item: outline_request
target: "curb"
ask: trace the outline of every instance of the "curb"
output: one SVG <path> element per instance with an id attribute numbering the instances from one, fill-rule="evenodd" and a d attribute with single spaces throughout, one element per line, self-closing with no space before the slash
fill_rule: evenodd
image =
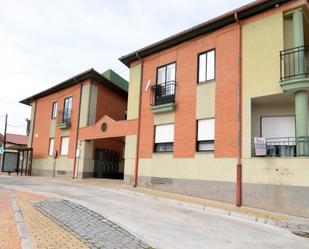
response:
<path id="1" fill-rule="evenodd" d="M 171 199 L 159 196 L 155 196 L 150 194 L 134 191 L 127 189 L 117 189 L 117 191 L 137 196 L 141 196 L 153 200 L 159 200 L 172 205 L 180 206 L 187 209 L 201 211 L 211 214 L 216 215 L 220 215 L 229 216 L 253 222 L 263 223 L 269 225 L 278 227 L 291 230 L 299 230 L 309 232 L 309 224 L 298 223 L 292 220 L 287 217 L 287 221 L 279 220 L 281 219 L 269 218 L 259 217 L 259 216 L 242 213 L 222 208 L 218 208 L 184 201 Z"/>
<path id="2" fill-rule="evenodd" d="M 16 196 L 14 191 L 10 191 L 10 197 L 13 211 L 15 219 L 16 225 L 19 235 L 21 243 L 21 248 L 24 249 L 32 249 L 31 241 L 30 240 L 24 221 L 22 213 L 16 199 Z"/>

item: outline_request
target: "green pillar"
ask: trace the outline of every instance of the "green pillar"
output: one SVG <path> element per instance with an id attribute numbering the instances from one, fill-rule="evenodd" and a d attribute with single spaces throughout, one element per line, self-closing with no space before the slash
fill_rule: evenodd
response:
<path id="1" fill-rule="evenodd" d="M 293 33 L 294 47 L 300 47 L 304 46 L 304 33 L 303 16 L 303 12 L 300 8 L 293 13 Z M 303 74 L 304 72 L 304 51 L 298 53 L 296 53 L 294 62 L 295 64 L 295 74 Z"/>
<path id="2" fill-rule="evenodd" d="M 308 95 L 307 91 L 299 91 L 295 93 L 295 105 L 296 125 L 297 147 L 297 155 L 299 156 L 304 155 L 308 155 Z"/>

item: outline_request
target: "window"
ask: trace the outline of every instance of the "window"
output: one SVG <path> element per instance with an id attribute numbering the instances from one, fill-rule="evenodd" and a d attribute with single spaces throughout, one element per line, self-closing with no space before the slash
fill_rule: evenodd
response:
<path id="1" fill-rule="evenodd" d="M 71 122 L 72 105 L 72 97 L 67 97 L 69 98 L 65 98 L 64 102 L 63 115 L 63 122 Z"/>
<path id="2" fill-rule="evenodd" d="M 215 126 L 214 119 L 204 119 L 202 120 L 198 120 L 197 123 L 197 130 L 198 128 L 197 135 L 197 151 L 214 151 L 214 142 Z"/>
<path id="3" fill-rule="evenodd" d="M 155 142 L 154 151 L 157 152 L 171 152 L 173 151 L 174 131 L 174 124 L 166 124 L 162 125 L 159 125 L 155 126 Z"/>
<path id="4" fill-rule="evenodd" d="M 280 138 L 295 137 L 295 116 L 274 116 L 272 117 L 261 117 L 261 136 L 265 138 Z"/>
<path id="5" fill-rule="evenodd" d="M 50 138 L 49 143 L 49 150 L 48 154 L 49 156 L 53 156 L 54 150 L 54 138 Z"/>
<path id="6" fill-rule="evenodd" d="M 175 101 L 175 91 L 176 81 L 175 83 L 176 75 L 176 63 L 172 63 L 165 66 L 159 67 L 157 70 L 157 81 L 155 89 L 155 104 L 161 104 L 170 103 Z"/>
<path id="7" fill-rule="evenodd" d="M 69 143 L 69 137 L 62 137 L 61 140 L 61 148 L 60 155 L 68 155 Z"/>
<path id="8" fill-rule="evenodd" d="M 54 103 L 53 101 L 52 108 L 52 114 L 51 118 L 54 119 L 57 117 L 57 101 L 55 101 Z"/>
<path id="9" fill-rule="evenodd" d="M 198 55 L 198 83 L 206 82 L 211 81 L 215 79 L 215 50 L 211 50 L 204 53 Z"/>

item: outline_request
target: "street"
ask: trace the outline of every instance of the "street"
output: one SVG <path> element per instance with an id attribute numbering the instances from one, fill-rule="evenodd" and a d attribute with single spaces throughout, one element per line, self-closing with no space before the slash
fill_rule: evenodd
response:
<path id="1" fill-rule="evenodd" d="M 131 248 L 191 249 L 189 248 L 212 249 L 224 248 L 251 249 L 259 248 L 268 249 L 279 248 L 283 249 L 294 248 L 302 249 L 309 248 L 309 240 L 295 235 L 288 230 L 268 225 L 236 218 L 207 213 L 197 210 L 191 210 L 178 206 L 173 205 L 165 201 L 135 195 L 110 187 L 95 186 L 78 182 L 48 178 L 30 177 L 16 177 L 0 176 L 0 188 L 40 195 L 48 199 L 37 203 L 33 201 L 32 205 L 48 217 L 52 218 L 58 224 L 74 226 L 80 240 L 88 234 L 81 228 L 97 224 L 91 228 L 94 234 L 98 234 L 102 230 L 95 231 L 95 229 L 106 229 L 99 220 L 95 220 L 96 212 L 101 221 L 105 219 L 115 224 L 115 232 L 119 233 L 120 238 L 126 239 L 128 233 L 136 243 Z M 117 243 L 123 245 L 123 241 L 115 241 L 115 245 L 106 248 L 130 248 L 130 247 L 117 247 Z M 89 211 L 93 220 L 89 223 Z M 87 226 L 81 222 L 88 222 Z M 75 221 L 70 223 L 70 219 Z M 77 209 L 80 214 L 76 213 Z"/>

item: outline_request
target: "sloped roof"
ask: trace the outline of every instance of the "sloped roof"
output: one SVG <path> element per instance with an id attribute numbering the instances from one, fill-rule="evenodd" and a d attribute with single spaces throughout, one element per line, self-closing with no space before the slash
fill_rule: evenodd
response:
<path id="1" fill-rule="evenodd" d="M 10 143 L 18 145 L 27 145 L 27 141 L 28 137 L 26 135 L 22 135 L 16 134 L 7 133 L 6 140 L 7 143 Z"/>
<path id="2" fill-rule="evenodd" d="M 162 40 L 140 49 L 123 56 L 118 59 L 128 67 L 129 67 L 131 62 L 137 60 L 168 48 L 172 47 L 181 43 L 202 35 L 212 32 L 223 27 L 236 22 L 235 16 L 236 12 L 239 20 L 241 20 L 262 12 L 275 7 L 281 4 L 292 1 L 293 0 L 257 0 L 227 13 L 200 24 L 176 34 Z"/>
<path id="3" fill-rule="evenodd" d="M 103 85 L 104 85 L 117 93 L 122 96 L 127 97 L 127 90 L 121 86 L 124 84 L 122 83 L 115 82 L 109 79 L 92 68 L 88 70 L 74 76 L 54 86 L 36 94 L 20 101 L 20 103 L 27 104 L 25 105 L 30 105 L 33 100 L 46 96 L 64 89 L 89 79 L 94 80 L 99 83 Z"/>

